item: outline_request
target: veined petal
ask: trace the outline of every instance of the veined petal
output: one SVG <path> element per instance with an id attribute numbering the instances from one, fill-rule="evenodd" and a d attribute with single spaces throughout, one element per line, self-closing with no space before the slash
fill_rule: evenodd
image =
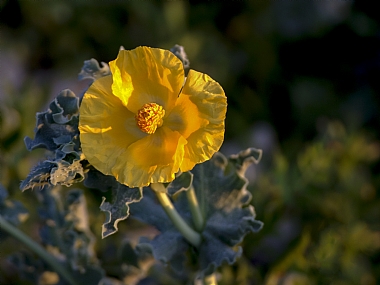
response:
<path id="1" fill-rule="evenodd" d="M 144 47 L 140 47 L 130 51 L 120 51 L 117 60 L 110 62 L 112 75 L 97 79 L 90 87 L 82 100 L 79 127 L 83 153 L 90 163 L 104 174 L 114 176 L 118 181 L 131 187 L 140 187 L 155 183 L 163 183 L 172 181 L 178 171 L 187 171 L 192 169 L 195 164 L 208 160 L 220 147 L 224 138 L 224 122 L 226 111 L 226 98 L 220 85 L 207 75 L 191 70 L 185 83 L 182 62 L 169 51 Z"/>
<path id="2" fill-rule="evenodd" d="M 114 95 L 118 97 L 129 110 L 135 113 L 145 104 L 150 103 L 156 103 L 163 106 L 166 111 L 170 111 L 173 107 L 183 85 L 184 81 L 184 70 L 181 62 L 174 54 L 169 51 L 156 48 L 140 47 L 130 51 L 120 49 L 117 59 L 109 63 L 113 78 L 112 90 Z"/>
<path id="3" fill-rule="evenodd" d="M 168 125 L 179 131 L 185 137 L 188 142 L 185 146 L 185 154 L 184 159 L 181 165 L 181 171 L 187 171 L 192 169 L 196 164 L 210 159 L 213 154 L 218 151 L 224 139 L 224 122 L 226 114 L 227 102 L 226 97 L 222 88 L 217 82 L 207 75 L 190 69 L 186 82 L 176 106 L 168 118 Z M 177 120 L 171 119 L 173 115 Z M 187 103 L 189 107 L 183 105 Z M 176 121 L 177 125 L 172 123 Z"/>
<path id="4" fill-rule="evenodd" d="M 199 111 L 198 107 L 195 103 L 190 100 L 190 96 L 188 96 L 181 94 L 171 112 L 167 116 L 164 121 L 165 126 L 169 127 L 171 130 L 178 131 L 185 138 L 187 138 L 193 133 L 201 128 L 205 127 L 209 122 Z"/>
<path id="5" fill-rule="evenodd" d="M 127 109 L 122 103 L 120 99 L 114 96 L 111 89 L 112 81 L 112 76 L 110 75 L 98 79 L 91 85 L 85 94 L 80 107 L 79 127 L 81 144 L 83 152 L 92 165 L 104 174 L 111 174 L 113 168 L 119 154 L 124 151 L 130 145 L 136 141 L 146 136 L 146 134 L 142 133 L 136 124 L 134 114 Z"/>
<path id="6" fill-rule="evenodd" d="M 158 182 L 162 183 L 172 181 L 175 177 L 175 173 L 178 172 L 184 156 L 184 147 L 186 140 L 177 132 L 171 130 L 163 126 L 154 133 L 143 138 L 130 145 L 123 153 L 120 153 L 113 169 L 112 173 L 120 183 L 123 183 L 131 187 L 144 186 Z"/>

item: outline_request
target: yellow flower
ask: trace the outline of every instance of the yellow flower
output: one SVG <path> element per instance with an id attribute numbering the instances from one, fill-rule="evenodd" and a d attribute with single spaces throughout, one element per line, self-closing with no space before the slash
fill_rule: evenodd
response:
<path id="1" fill-rule="evenodd" d="M 146 47 L 139 47 L 131 51 L 121 50 L 116 60 L 109 63 L 112 74 L 98 79 L 90 86 L 83 98 L 80 108 L 79 128 L 82 150 L 87 160 L 102 173 L 113 176 L 121 183 L 133 187 L 139 187 L 158 182 L 162 183 L 172 181 L 178 171 L 189 171 L 198 163 L 208 160 L 220 147 L 224 138 L 224 123 L 227 103 L 225 94 L 221 86 L 207 75 L 190 69 L 186 79 L 182 63 L 171 51 Z"/>

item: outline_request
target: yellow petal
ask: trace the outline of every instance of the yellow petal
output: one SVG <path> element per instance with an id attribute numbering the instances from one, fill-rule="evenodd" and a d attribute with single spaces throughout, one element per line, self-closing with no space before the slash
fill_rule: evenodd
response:
<path id="1" fill-rule="evenodd" d="M 112 88 L 114 95 L 118 97 L 131 112 L 136 113 L 144 105 L 150 103 L 156 103 L 162 106 L 166 111 L 170 111 L 173 107 L 183 85 L 184 81 L 184 73 L 182 63 L 174 54 L 167 50 L 145 47 L 139 47 L 130 51 L 120 49 L 117 59 L 109 63 L 113 78 L 113 83 Z"/>
<path id="2" fill-rule="evenodd" d="M 110 62 L 112 75 L 98 79 L 90 86 L 83 99 L 80 109 L 80 118 L 79 127 L 83 153 L 90 163 L 101 172 L 108 175 L 113 175 L 118 181 L 131 187 L 139 187 L 148 185 L 152 183 L 163 183 L 172 181 L 179 170 L 185 171 L 193 169 L 194 165 L 209 159 L 221 146 L 224 136 L 224 122 L 226 111 L 226 98 L 220 85 L 207 75 L 191 70 L 184 85 L 184 74 L 182 64 L 171 52 L 163 50 L 144 47 L 140 47 L 130 51 L 120 51 L 117 60 Z M 135 116 L 143 106 L 157 106 L 162 106 L 162 117 L 157 118 L 157 128 L 154 133 L 150 131 L 145 133 L 138 127 Z M 142 114 L 136 117 L 142 120 Z"/>
<path id="3" fill-rule="evenodd" d="M 89 88 L 85 94 L 80 107 L 79 129 L 80 133 L 81 146 L 87 160 L 96 168 L 104 174 L 111 174 L 115 163 L 120 153 L 124 152 L 127 147 L 136 141 L 146 136 L 146 134 L 142 133 L 136 124 L 134 114 L 127 109 L 118 98 L 113 95 L 111 90 L 112 80 L 111 75 L 96 80 Z"/>
<path id="4" fill-rule="evenodd" d="M 182 136 L 187 139 L 190 135 L 201 128 L 205 127 L 208 123 L 208 120 L 199 112 L 198 107 L 195 103 L 190 100 L 190 96 L 188 96 L 181 94 L 171 112 L 167 116 L 164 121 L 165 126 L 169 127 L 172 130 L 178 131 Z"/>
<path id="5" fill-rule="evenodd" d="M 181 171 L 187 171 L 192 169 L 196 164 L 210 159 L 213 154 L 218 151 L 224 139 L 224 122 L 226 114 L 227 104 L 226 97 L 222 88 L 217 82 L 207 75 L 193 70 L 190 70 L 184 87 L 178 101 L 178 105 L 173 110 L 173 114 L 168 115 L 168 126 L 179 131 L 185 137 L 188 142 L 185 146 L 185 152 L 184 159 L 181 165 Z M 173 121 L 177 122 L 177 128 L 173 122 Z M 172 115 L 177 120 L 172 120 Z"/>
<path id="6" fill-rule="evenodd" d="M 120 153 L 113 169 L 112 173 L 120 183 L 123 183 L 131 187 L 144 186 L 154 183 L 162 183 L 172 181 L 175 177 L 175 173 L 177 173 L 182 162 L 184 154 L 184 147 L 186 140 L 177 132 L 172 131 L 164 126 L 156 130 L 154 134 L 146 136 L 142 139 L 137 141 L 129 146 L 124 153 Z"/>

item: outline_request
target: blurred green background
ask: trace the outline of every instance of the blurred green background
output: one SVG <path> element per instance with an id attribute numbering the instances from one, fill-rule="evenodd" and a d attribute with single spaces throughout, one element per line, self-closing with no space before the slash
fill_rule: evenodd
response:
<path id="1" fill-rule="evenodd" d="M 24 148 L 23 137 L 33 135 L 36 112 L 43 111 L 60 90 L 69 88 L 78 94 L 87 86 L 87 82 L 77 82 L 77 76 L 85 60 L 92 58 L 106 62 L 115 59 L 120 45 L 129 50 L 141 45 L 170 49 L 175 43 L 184 46 L 190 60 L 191 68 L 208 74 L 223 86 L 228 99 L 225 142 L 221 151 L 228 156 L 250 146 L 265 150 L 262 162 L 248 171 L 257 217 L 266 223 L 261 233 L 245 237 L 243 256 L 235 266 L 221 268 L 222 284 L 330 284 L 375 285 L 380 279 L 380 168 L 379 117 L 380 99 L 380 18 L 374 2 L 342 0 L 291 0 L 215 1 L 75 0 L 1 0 L 0 5 L 0 182 L 9 192 L 12 199 L 21 200 L 30 211 L 30 217 L 21 228 L 38 241 L 38 231 L 31 225 L 36 217 L 35 198 L 32 192 L 20 193 L 19 184 L 33 165 L 45 154 L 37 151 L 30 153 Z M 20 248 L 20 244 L 8 242 L 0 246 L 0 285 L 17 279 L 5 259 L 5 255 Z M 98 237 L 103 216 L 97 209 L 101 197 L 95 197 L 92 205 L 96 218 L 92 229 Z M 122 238 L 129 228 L 125 226 L 118 235 Z M 106 239 L 98 243 L 114 242 Z"/>

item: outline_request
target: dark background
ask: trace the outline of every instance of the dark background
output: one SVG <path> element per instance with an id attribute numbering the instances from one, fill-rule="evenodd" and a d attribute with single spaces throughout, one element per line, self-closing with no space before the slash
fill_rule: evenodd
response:
<path id="1" fill-rule="evenodd" d="M 35 112 L 45 110 L 49 101 L 62 89 L 69 88 L 79 93 L 87 84 L 76 80 L 84 60 L 92 58 L 106 62 L 115 59 L 120 45 L 129 50 L 141 45 L 170 49 L 175 43 L 184 46 L 190 60 L 191 68 L 208 74 L 222 85 L 228 98 L 225 141 L 221 152 L 231 154 L 248 147 L 262 148 L 265 154 L 262 163 L 248 173 L 258 218 L 266 223 L 259 235 L 249 235 L 244 242 L 244 257 L 233 269 L 222 269 L 223 280 L 243 280 L 241 284 L 373 284 L 380 279 L 380 219 L 379 178 L 380 76 L 380 31 L 378 10 L 371 1 L 330 0 L 176 1 L 58 0 L 39 0 L 2 1 L 0 6 L 0 181 L 16 199 L 26 199 L 19 194 L 18 185 L 42 154 L 28 154 L 23 145 L 23 136 L 33 136 Z"/>

